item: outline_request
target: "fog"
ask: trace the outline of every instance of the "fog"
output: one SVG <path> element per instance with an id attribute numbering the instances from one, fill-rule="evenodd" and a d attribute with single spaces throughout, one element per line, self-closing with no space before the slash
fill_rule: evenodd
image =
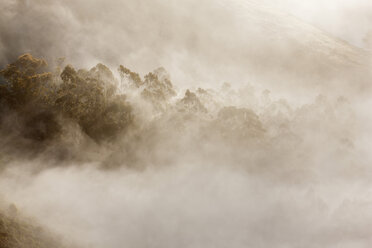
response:
<path id="1" fill-rule="evenodd" d="M 0 6 L 4 13 L 1 17 L 2 32 L 0 64 L 4 65 L 13 61 L 20 55 L 26 52 L 51 60 L 60 57 L 66 57 L 69 62 L 81 67 L 91 67 L 99 62 L 111 66 L 123 64 L 135 71 L 144 74 L 162 65 L 171 72 L 173 80 L 181 85 L 210 86 L 226 81 L 235 84 L 258 83 L 276 87 L 277 94 L 287 92 L 288 87 L 297 94 L 303 93 L 303 89 L 321 91 L 324 87 L 328 91 L 338 91 L 340 83 L 345 87 L 351 84 L 343 83 L 346 77 L 351 80 L 359 79 L 349 90 L 363 92 L 368 82 L 358 77 L 366 72 L 360 65 L 370 58 L 362 51 L 340 40 L 348 40 L 347 36 L 361 36 L 364 30 L 356 34 L 340 35 L 334 38 L 326 33 L 336 33 L 335 29 L 331 28 L 325 33 L 320 28 L 326 29 L 320 26 L 314 27 L 300 20 L 313 19 L 320 20 L 326 25 L 339 22 L 332 17 L 344 12 L 349 5 L 335 3 L 328 6 L 342 6 L 324 14 L 324 3 L 318 8 L 308 2 L 309 7 L 303 7 L 298 3 L 272 1 L 267 4 L 260 1 L 163 1 L 74 1 L 54 2 L 37 0 L 35 1 L 3 1 Z M 342 19 L 348 21 L 352 27 L 353 32 L 357 32 L 356 27 L 369 27 L 364 21 L 354 20 L 348 15 Z M 303 9 L 318 9 L 323 18 L 306 18 Z M 362 3 L 353 1 L 354 9 L 363 13 L 368 10 Z M 280 10 L 286 8 L 297 13 L 297 17 Z M 278 4 L 282 8 L 274 8 Z M 345 70 L 352 71 L 345 74 Z"/>
<path id="2" fill-rule="evenodd" d="M 372 6 L 371 2 L 366 0 L 341 0 L 319 1 L 303 1 L 283 0 L 275 1 L 268 0 L 267 3 L 271 4 L 278 8 L 280 8 L 322 29 L 333 36 L 343 39 L 356 46 L 369 49 L 371 46 L 369 38 L 371 30 L 370 25 L 372 20 L 370 15 Z"/>
<path id="3" fill-rule="evenodd" d="M 370 57 L 368 39 L 371 5 L 366 1 L 301 1 L 282 0 L 278 1 L 233 0 L 177 1 L 166 0 L 140 1 L 9 1 L 0 2 L 0 201 L 1 205 L 15 204 L 21 218 L 28 218 L 60 238 L 67 247 L 135 247 L 370 247 L 372 226 L 371 143 Z"/>

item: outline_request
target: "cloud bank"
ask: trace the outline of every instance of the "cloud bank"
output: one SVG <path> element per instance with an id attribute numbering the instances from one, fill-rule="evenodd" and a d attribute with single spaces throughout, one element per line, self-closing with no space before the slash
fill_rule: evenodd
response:
<path id="1" fill-rule="evenodd" d="M 368 210 L 371 204 L 370 175 L 372 158 L 369 153 L 371 128 L 369 74 L 369 54 L 280 10 L 273 1 L 269 4 L 253 1 L 80 1 L 53 2 L 38 0 L 34 1 L 5 1 L 1 3 L 0 90 L 0 197 L 7 203 L 14 203 L 21 213 L 32 217 L 46 229 L 63 237 L 61 241 L 81 247 L 281 247 L 370 247 L 372 218 Z"/>

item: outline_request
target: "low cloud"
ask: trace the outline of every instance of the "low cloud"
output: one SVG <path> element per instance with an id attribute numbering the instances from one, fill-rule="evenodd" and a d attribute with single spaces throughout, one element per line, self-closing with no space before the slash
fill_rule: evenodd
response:
<path id="1" fill-rule="evenodd" d="M 371 205 L 369 153 L 371 127 L 369 91 L 369 54 L 335 38 L 272 7 L 253 1 L 228 3 L 224 1 L 211 2 L 133 1 L 88 1 L 54 3 L 39 1 L 7 1 L 2 3 L 0 60 L 2 65 L 0 116 L 0 196 L 3 202 L 15 205 L 22 215 L 29 216 L 49 231 L 61 235 L 63 241 L 82 247 L 280 247 L 369 247 L 372 218 L 368 211 Z"/>

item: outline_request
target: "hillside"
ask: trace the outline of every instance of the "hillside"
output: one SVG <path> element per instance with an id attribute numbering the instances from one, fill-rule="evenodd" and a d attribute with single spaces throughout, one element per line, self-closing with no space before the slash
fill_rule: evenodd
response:
<path id="1" fill-rule="evenodd" d="M 0 247 L 3 248 L 66 248 L 66 246 L 62 245 L 61 241 L 50 233 L 34 223 L 30 220 L 28 220 L 18 214 L 15 206 L 11 205 L 7 211 L 0 210 Z"/>

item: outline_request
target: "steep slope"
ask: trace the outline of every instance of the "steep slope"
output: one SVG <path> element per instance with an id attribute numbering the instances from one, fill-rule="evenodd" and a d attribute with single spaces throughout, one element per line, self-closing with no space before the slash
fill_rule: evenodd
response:
<path id="1" fill-rule="evenodd" d="M 22 217 L 17 215 L 17 211 L 14 205 L 11 205 L 8 211 L 0 210 L 0 247 L 3 248 L 66 248 L 59 240 L 48 232 L 44 230 L 40 227 L 32 223 L 28 220 L 22 219 Z"/>
<path id="2" fill-rule="evenodd" d="M 240 1 L 224 1 L 219 1 L 220 7 L 234 15 L 234 24 L 226 35 L 235 37 L 230 39 L 232 48 L 229 52 L 230 56 L 236 61 L 237 66 L 245 67 L 248 76 L 265 81 L 269 81 L 269 85 L 282 87 L 289 86 L 294 90 L 298 88 L 313 89 L 331 91 L 336 91 L 342 88 L 345 92 L 351 89 L 355 91 L 364 90 L 369 87 L 369 82 L 370 73 L 368 68 L 370 54 L 366 51 L 355 47 L 342 40 L 332 36 L 321 30 L 289 14 L 283 12 L 259 1 L 252 0 Z"/>

